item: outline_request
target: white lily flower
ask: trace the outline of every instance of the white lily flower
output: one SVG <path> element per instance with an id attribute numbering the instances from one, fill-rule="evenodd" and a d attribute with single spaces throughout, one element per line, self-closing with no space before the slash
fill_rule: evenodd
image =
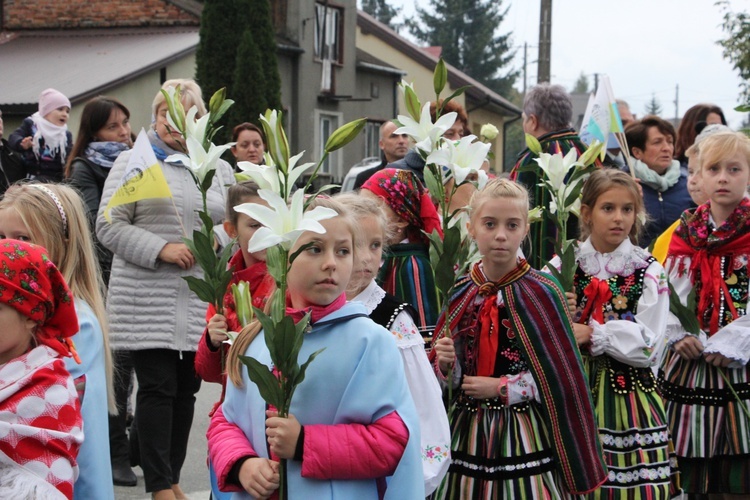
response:
<path id="1" fill-rule="evenodd" d="M 432 152 L 426 159 L 426 163 L 434 163 L 441 166 L 447 166 L 453 173 L 456 185 L 460 185 L 466 180 L 467 176 L 473 172 L 479 172 L 490 148 L 490 145 L 482 142 L 474 142 L 477 136 L 469 135 L 456 142 L 449 141 L 445 141 L 443 146 L 439 149 Z"/>
<path id="2" fill-rule="evenodd" d="M 243 161 L 237 163 L 238 168 L 243 172 L 248 174 L 258 185 L 260 189 L 266 189 L 276 192 L 284 198 L 288 200 L 293 186 L 303 173 L 315 165 L 315 163 L 309 162 L 296 167 L 296 164 L 306 151 L 302 152 L 290 158 L 289 163 L 289 174 L 287 179 L 285 192 L 282 193 L 281 184 L 282 172 L 274 166 L 272 160 L 270 165 L 258 165 L 251 162 Z"/>
<path id="3" fill-rule="evenodd" d="M 196 115 L 198 111 L 197 106 L 193 106 L 188 110 L 185 121 L 186 131 L 188 137 L 194 137 L 199 143 L 204 144 L 206 132 L 210 117 L 209 113 L 204 114 L 200 119 L 196 120 Z"/>
<path id="4" fill-rule="evenodd" d="M 272 191 L 276 193 L 280 193 L 280 183 L 278 170 L 274 167 L 267 165 L 260 165 L 247 161 L 241 161 L 236 163 L 240 171 L 250 176 L 253 181 L 258 185 L 259 189 L 263 189 Z"/>
<path id="5" fill-rule="evenodd" d="M 191 170 L 201 184 L 209 171 L 214 170 L 222 154 L 228 149 L 232 147 L 235 143 L 230 143 L 219 146 L 211 143 L 208 152 L 204 149 L 202 144 L 196 138 L 189 136 L 186 140 L 186 144 L 188 151 L 187 155 L 181 153 L 170 156 L 166 158 L 165 162 L 180 162 Z"/>
<path id="6" fill-rule="evenodd" d="M 416 143 L 415 147 L 429 154 L 440 137 L 453 125 L 457 117 L 457 113 L 453 112 L 447 113 L 439 117 L 433 125 L 430 113 L 430 103 L 428 102 L 423 106 L 419 122 L 417 122 L 409 116 L 399 115 L 398 120 L 403 126 L 394 131 L 394 134 L 406 134 L 412 137 Z"/>
<path id="7" fill-rule="evenodd" d="M 334 210 L 323 207 L 317 207 L 312 210 L 304 211 L 304 192 L 300 189 L 293 194 L 290 205 L 277 193 L 269 190 L 261 189 L 257 194 L 268 203 L 268 207 L 253 203 L 246 203 L 234 207 L 235 211 L 246 214 L 264 226 L 258 229 L 252 237 L 248 245 L 248 251 L 255 252 L 263 250 L 279 244 L 287 250 L 292 248 L 299 236 L 307 230 L 321 234 L 325 233 L 325 228 L 318 222 L 338 215 Z"/>
<path id="8" fill-rule="evenodd" d="M 268 139 L 269 152 L 277 161 L 281 170 L 286 171 L 287 169 L 286 160 L 289 154 L 287 139 L 282 128 L 280 128 L 279 118 L 280 114 L 275 110 L 267 112 L 268 116 L 261 114 L 260 119 L 268 128 L 267 141 Z"/>
<path id="9" fill-rule="evenodd" d="M 541 153 L 535 161 L 537 162 L 546 175 L 547 181 L 552 188 L 556 190 L 562 185 L 570 169 L 578 164 L 577 159 L 577 153 L 575 149 L 571 149 L 564 158 L 560 152 L 553 155 L 546 153 Z"/>

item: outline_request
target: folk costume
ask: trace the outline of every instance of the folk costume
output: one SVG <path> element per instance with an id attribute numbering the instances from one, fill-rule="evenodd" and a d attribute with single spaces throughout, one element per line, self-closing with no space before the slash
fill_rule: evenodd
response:
<path id="1" fill-rule="evenodd" d="M 0 245 L 0 301 L 38 324 L 34 336 L 37 346 L 0 366 L 0 481 L 0 498 L 73 498 L 73 486 L 78 474 L 76 459 L 83 437 L 79 398 L 73 379 L 65 368 L 62 357 L 73 355 L 77 358 L 70 339 L 78 330 L 78 322 L 72 296 L 62 276 L 41 247 L 27 243 L 13 240 L 3 240 Z"/>
<path id="2" fill-rule="evenodd" d="M 388 168 L 376 172 L 361 188 L 371 191 L 385 201 L 392 211 L 409 224 L 407 231 L 407 239 L 397 244 L 389 246 L 384 255 L 384 262 L 376 279 L 386 292 L 411 305 L 418 313 L 416 322 L 423 337 L 430 338 L 439 314 L 437 292 L 434 275 L 429 259 L 429 241 L 422 231 L 431 234 L 436 230 L 442 239 L 442 231 L 438 214 L 429 194 L 411 171 Z"/>
<path id="3" fill-rule="evenodd" d="M 442 338 L 449 331 L 453 339 L 458 362 L 454 369 L 453 387 L 458 387 L 463 376 L 509 377 L 507 406 L 498 398 L 477 401 L 459 389 L 449 409 L 452 438 L 452 462 L 448 475 L 436 492 L 438 499 L 469 498 L 501 499 L 563 498 L 592 491 L 605 481 L 606 472 L 598 436 L 595 429 L 593 408 L 559 285 L 547 275 L 532 270 L 525 260 L 520 259 L 517 267 L 497 282 L 491 282 L 484 275 L 481 262 L 474 265 L 469 274 L 459 279 L 448 307 L 448 317 L 442 315 L 436 329 L 435 340 Z"/>
<path id="4" fill-rule="evenodd" d="M 528 189 L 534 206 L 548 207 L 551 201 L 550 196 L 546 189 L 539 185 L 544 175 L 534 160 L 539 157 L 527 148 L 520 154 L 510 174 L 511 180 L 521 183 Z M 554 239 L 556 229 L 553 223 L 546 220 L 531 224 L 529 235 L 530 247 L 526 254 L 532 267 L 540 270 L 554 255 L 554 246 L 549 238 Z M 560 153 L 564 155 L 574 148 L 580 156 L 587 148 L 573 128 L 555 131 L 538 137 L 542 152 L 552 154 Z M 577 238 L 577 224 L 574 219 L 573 222 L 568 224 L 569 231 L 568 238 Z M 534 167 L 531 171 L 520 171 L 523 167 Z M 596 165 L 600 165 L 599 160 Z"/>
<path id="5" fill-rule="evenodd" d="M 724 493 L 750 495 L 750 422 L 740 406 L 750 409 L 750 319 L 748 315 L 748 259 L 750 255 L 750 199 L 744 198 L 725 222 L 717 228 L 710 214 L 710 202 L 699 207 L 693 212 L 685 212 L 670 244 L 667 269 L 677 295 L 684 304 L 691 290 L 695 290 L 695 313 L 702 329 L 699 339 L 704 347 L 703 356 L 693 360 L 685 359 L 671 349 L 667 352 L 659 380 L 686 492 L 699 494 Z M 689 335 L 673 317 L 667 328 L 668 341 L 671 345 Z M 734 360 L 728 368 L 720 369 L 706 362 L 704 356 L 711 353 L 719 353 Z M 736 399 L 722 375 L 726 376 L 741 401 Z"/>
<path id="6" fill-rule="evenodd" d="M 673 448 L 670 438 L 663 402 L 656 390 L 656 381 L 651 367 L 659 357 L 669 309 L 669 292 L 664 269 L 648 252 L 635 246 L 627 238 L 612 253 L 600 254 L 588 238 L 576 251 L 577 268 L 574 280 L 577 304 L 573 317 L 574 322 L 590 325 L 593 329 L 590 343 L 580 347 L 596 411 L 597 426 L 609 472 L 607 480 L 603 486 L 591 494 L 589 498 L 623 499 L 642 498 L 665 499 L 680 493 L 679 480 Z M 562 262 L 556 257 L 551 264 L 559 268 Z"/>
<path id="7" fill-rule="evenodd" d="M 418 413 L 420 425 L 422 465 L 425 483 L 425 494 L 430 495 L 438 486 L 447 472 L 450 461 L 450 431 L 443 403 L 440 385 L 435 377 L 424 349 L 424 342 L 414 321 L 415 312 L 412 307 L 387 294 L 374 280 L 351 301 L 362 302 L 367 309 L 371 319 L 391 332 L 399 348 L 403 362 L 407 381 Z"/>
<path id="8" fill-rule="evenodd" d="M 407 383 L 400 355 L 390 333 L 370 320 L 363 303 L 346 302 L 343 295 L 328 307 L 311 307 L 311 331 L 306 333 L 299 357 L 304 360 L 319 349 L 325 349 L 308 367 L 304 381 L 296 388 L 290 411 L 302 425 L 302 460 L 287 460 L 287 483 L 290 498 L 341 499 L 420 499 L 425 497 L 420 454 L 420 432 L 418 419 Z M 265 425 L 267 405 L 243 369 L 243 387 L 228 384 L 225 401 L 213 417 L 207 434 L 211 461 L 215 465 L 220 488 L 224 491 L 235 491 L 234 500 L 251 498 L 231 478 L 232 469 L 241 459 L 253 456 L 269 457 Z M 245 354 L 266 365 L 272 365 L 262 330 L 249 346 Z M 383 457 L 396 466 L 383 469 Z M 305 311 L 290 312 L 298 321 Z"/>

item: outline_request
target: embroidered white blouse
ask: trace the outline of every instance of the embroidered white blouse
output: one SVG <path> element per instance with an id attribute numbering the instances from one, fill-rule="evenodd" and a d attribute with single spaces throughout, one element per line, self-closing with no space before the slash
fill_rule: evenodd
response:
<path id="1" fill-rule="evenodd" d="M 699 339 L 704 347 L 704 354 L 717 353 L 736 360 L 729 364 L 729 368 L 739 368 L 745 366 L 750 360 L 750 315 L 745 314 L 722 328 L 709 338 L 705 332 L 700 332 Z M 669 279 L 682 303 L 686 305 L 687 297 L 693 288 L 692 277 L 690 270 L 691 258 L 687 256 L 668 257 L 665 265 L 669 272 Z M 682 326 L 674 315 L 670 315 L 667 330 L 667 339 L 670 346 L 690 334 Z M 733 269 L 748 268 L 749 255 L 734 255 Z M 747 294 L 749 299 L 744 310 L 750 310 L 750 286 Z M 709 215 L 709 224 L 714 225 L 713 220 Z M 680 269 L 686 270 L 680 274 Z M 725 278 L 731 279 L 731 275 Z"/>
<path id="2" fill-rule="evenodd" d="M 417 327 L 408 312 L 402 310 L 396 317 L 391 327 L 391 331 L 402 355 L 406 377 L 419 416 L 424 480 L 426 493 L 428 497 L 438 486 L 447 472 L 450 462 L 450 430 L 446 412 L 442 402 L 441 390 L 428 359 L 424 347 L 424 342 Z M 370 315 L 387 293 L 373 281 L 352 300 L 362 302 Z"/>
<path id="3" fill-rule="evenodd" d="M 643 291 L 637 303 L 636 313 L 632 319 L 618 319 L 614 317 L 601 324 L 591 318 L 588 325 L 593 328 L 590 353 L 596 355 L 606 354 L 619 361 L 635 367 L 644 367 L 655 366 L 660 362 L 664 344 L 664 335 L 669 315 L 669 293 L 666 275 L 663 267 L 656 261 L 648 264 L 650 253 L 632 244 L 627 238 L 613 252 L 603 254 L 595 250 L 589 238 L 578 246 L 575 259 L 583 271 L 590 276 L 605 280 L 617 275 L 626 276 L 633 274 L 636 270 L 646 268 L 643 284 Z M 551 262 L 558 270 L 562 264 L 560 260 L 556 255 Z"/>

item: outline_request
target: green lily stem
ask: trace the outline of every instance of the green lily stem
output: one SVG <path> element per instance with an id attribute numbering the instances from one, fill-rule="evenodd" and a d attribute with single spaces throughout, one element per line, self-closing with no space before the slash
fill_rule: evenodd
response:
<path id="1" fill-rule="evenodd" d="M 328 151 L 324 151 L 323 155 L 318 162 L 309 179 L 305 185 L 303 190 L 306 194 L 308 188 L 310 187 L 314 179 L 315 179 L 320 168 L 329 155 Z"/>
<path id="2" fill-rule="evenodd" d="M 750 422 L 750 411 L 747 406 L 738 395 L 726 374 L 725 369 L 721 367 L 717 367 L 718 372 L 724 380 L 727 386 L 733 395 L 749 422 Z"/>

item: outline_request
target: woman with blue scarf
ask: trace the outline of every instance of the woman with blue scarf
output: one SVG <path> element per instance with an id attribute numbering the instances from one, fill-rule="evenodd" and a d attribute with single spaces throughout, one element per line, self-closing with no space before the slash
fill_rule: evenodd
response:
<path id="1" fill-rule="evenodd" d="M 130 152 L 123 152 L 115 162 L 105 184 L 96 223 L 97 237 L 114 255 L 107 299 L 112 348 L 129 350 L 138 382 L 134 424 L 135 434 L 131 428 L 131 463 L 143 468 L 146 491 L 156 500 L 184 499 L 179 483 L 194 412 L 195 396 L 201 385 L 194 368 L 195 353 L 205 327 L 205 304 L 189 288 L 185 276 L 202 277 L 202 271 L 182 239 L 201 227 L 198 211 L 202 208 L 202 196 L 187 166 L 168 157 L 185 151 L 183 136 L 168 126 L 166 97 L 158 91 L 151 106 L 154 120 L 147 136 L 173 197 L 145 199 L 111 208 L 111 223 L 104 216 L 104 209 L 127 175 Z M 225 187 L 235 183 L 232 168 L 221 160 L 206 196 L 208 213 L 217 226 L 225 219 Z M 196 120 L 207 113 L 200 88 L 192 79 L 167 80 L 161 88 L 178 90 L 184 109 L 197 108 Z"/>
<path id="2" fill-rule="evenodd" d="M 115 161 L 120 153 L 131 148 L 133 139 L 130 123 L 130 111 L 119 101 L 111 97 L 99 96 L 87 102 L 82 112 L 77 138 L 64 171 L 65 177 L 80 193 L 85 203 L 92 233 L 94 232 L 96 218 L 106 180 Z M 135 486 L 137 481 L 135 474 L 129 464 L 129 443 L 126 431 L 127 405 L 131 390 L 132 363 L 129 350 L 114 350 L 113 357 L 116 373 L 114 380 L 116 402 L 119 414 L 109 416 L 110 457 L 114 484 L 122 486 Z M 94 233 L 97 255 L 104 283 L 108 284 L 112 261 L 112 253 L 100 244 Z"/>

